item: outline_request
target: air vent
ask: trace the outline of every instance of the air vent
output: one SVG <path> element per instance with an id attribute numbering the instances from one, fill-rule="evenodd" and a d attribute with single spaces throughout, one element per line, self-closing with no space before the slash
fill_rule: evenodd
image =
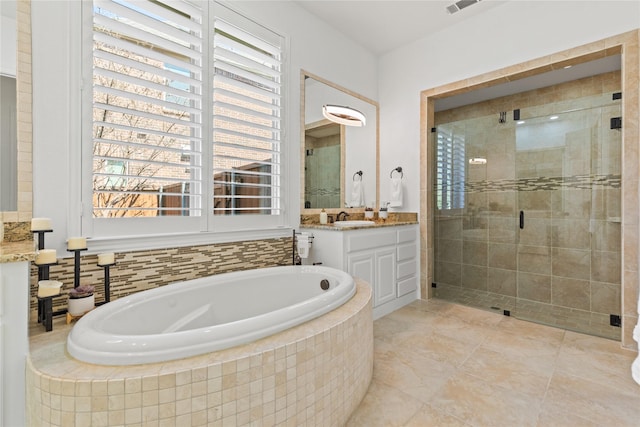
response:
<path id="1" fill-rule="evenodd" d="M 465 8 L 481 1 L 482 0 L 461 0 L 459 1 L 454 3 L 446 7 L 447 13 L 451 14 L 455 13 Z"/>

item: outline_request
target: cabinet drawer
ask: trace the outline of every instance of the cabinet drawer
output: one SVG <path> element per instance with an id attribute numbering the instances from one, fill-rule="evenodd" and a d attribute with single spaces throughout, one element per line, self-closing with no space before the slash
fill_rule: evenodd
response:
<path id="1" fill-rule="evenodd" d="M 411 277 L 397 282 L 397 297 L 400 297 L 416 290 L 417 288 L 417 277 Z"/>
<path id="2" fill-rule="evenodd" d="M 402 229 L 397 231 L 397 243 L 413 242 L 417 239 L 417 235 L 416 228 L 414 227 L 408 227 L 410 228 Z"/>
<path id="3" fill-rule="evenodd" d="M 397 278 L 402 278 L 408 276 L 415 275 L 417 271 L 417 263 L 414 259 L 410 261 L 402 262 L 398 263 L 397 272 Z"/>
<path id="4" fill-rule="evenodd" d="M 351 252 L 368 249 L 376 248 L 384 246 L 395 245 L 396 243 L 396 232 L 392 230 L 388 231 L 378 232 L 371 233 L 367 232 L 357 232 L 347 237 L 347 252 Z"/>
<path id="5" fill-rule="evenodd" d="M 397 249 L 397 260 L 400 261 L 411 259 L 415 258 L 417 254 L 417 247 L 415 243 L 409 243 L 411 244 L 399 245 Z"/>

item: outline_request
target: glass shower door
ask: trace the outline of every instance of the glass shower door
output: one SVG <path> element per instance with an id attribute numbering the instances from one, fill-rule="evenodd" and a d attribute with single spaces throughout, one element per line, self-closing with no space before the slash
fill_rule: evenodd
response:
<path id="1" fill-rule="evenodd" d="M 434 297 L 558 327 L 620 340 L 620 328 L 610 325 L 611 316 L 621 315 L 621 273 L 621 131 L 611 128 L 611 119 L 621 116 L 620 100 L 612 101 L 609 94 L 576 100 L 570 103 L 533 107 L 519 111 L 520 119 L 513 118 L 512 113 L 479 115 L 437 125 L 435 137 L 434 240 Z"/>
<path id="2" fill-rule="evenodd" d="M 526 111 L 516 125 L 515 133 L 518 227 L 517 258 L 517 294 L 514 315 L 519 318 L 614 339 L 620 339 L 620 328 L 610 325 L 612 316 L 620 316 L 621 256 L 621 205 L 620 201 L 621 133 L 619 129 L 612 129 L 611 118 L 620 117 L 620 101 L 603 106 L 577 109 L 565 112 L 526 117 Z"/>

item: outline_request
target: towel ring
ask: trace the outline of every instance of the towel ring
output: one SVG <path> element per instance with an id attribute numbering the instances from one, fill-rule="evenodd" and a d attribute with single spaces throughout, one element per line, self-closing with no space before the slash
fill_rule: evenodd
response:
<path id="1" fill-rule="evenodd" d="M 401 180 L 403 177 L 403 171 L 402 167 L 398 166 L 400 167 L 398 167 L 394 169 L 390 172 L 390 177 L 394 176 L 393 175 L 394 170 L 395 171 L 401 174 Z"/>
<path id="2" fill-rule="evenodd" d="M 354 173 L 352 180 L 355 181 L 356 179 L 356 175 L 359 175 L 360 177 L 360 181 L 362 181 L 362 177 L 363 173 L 362 171 L 358 171 Z"/>

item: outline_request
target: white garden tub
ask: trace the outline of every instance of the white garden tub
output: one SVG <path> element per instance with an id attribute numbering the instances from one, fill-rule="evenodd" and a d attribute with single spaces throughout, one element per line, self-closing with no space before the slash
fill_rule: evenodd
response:
<path id="1" fill-rule="evenodd" d="M 85 362 L 106 365 L 128 365 L 167 361 L 217 351 L 262 338 L 320 316 L 342 305 L 354 295 L 356 290 L 353 278 L 346 273 L 332 268 L 319 266 L 284 266 L 228 273 L 172 284 L 134 294 L 98 307 L 81 318 L 68 335 L 67 350 L 75 358 Z M 320 288 L 323 280 L 330 282 L 327 291 Z"/>

